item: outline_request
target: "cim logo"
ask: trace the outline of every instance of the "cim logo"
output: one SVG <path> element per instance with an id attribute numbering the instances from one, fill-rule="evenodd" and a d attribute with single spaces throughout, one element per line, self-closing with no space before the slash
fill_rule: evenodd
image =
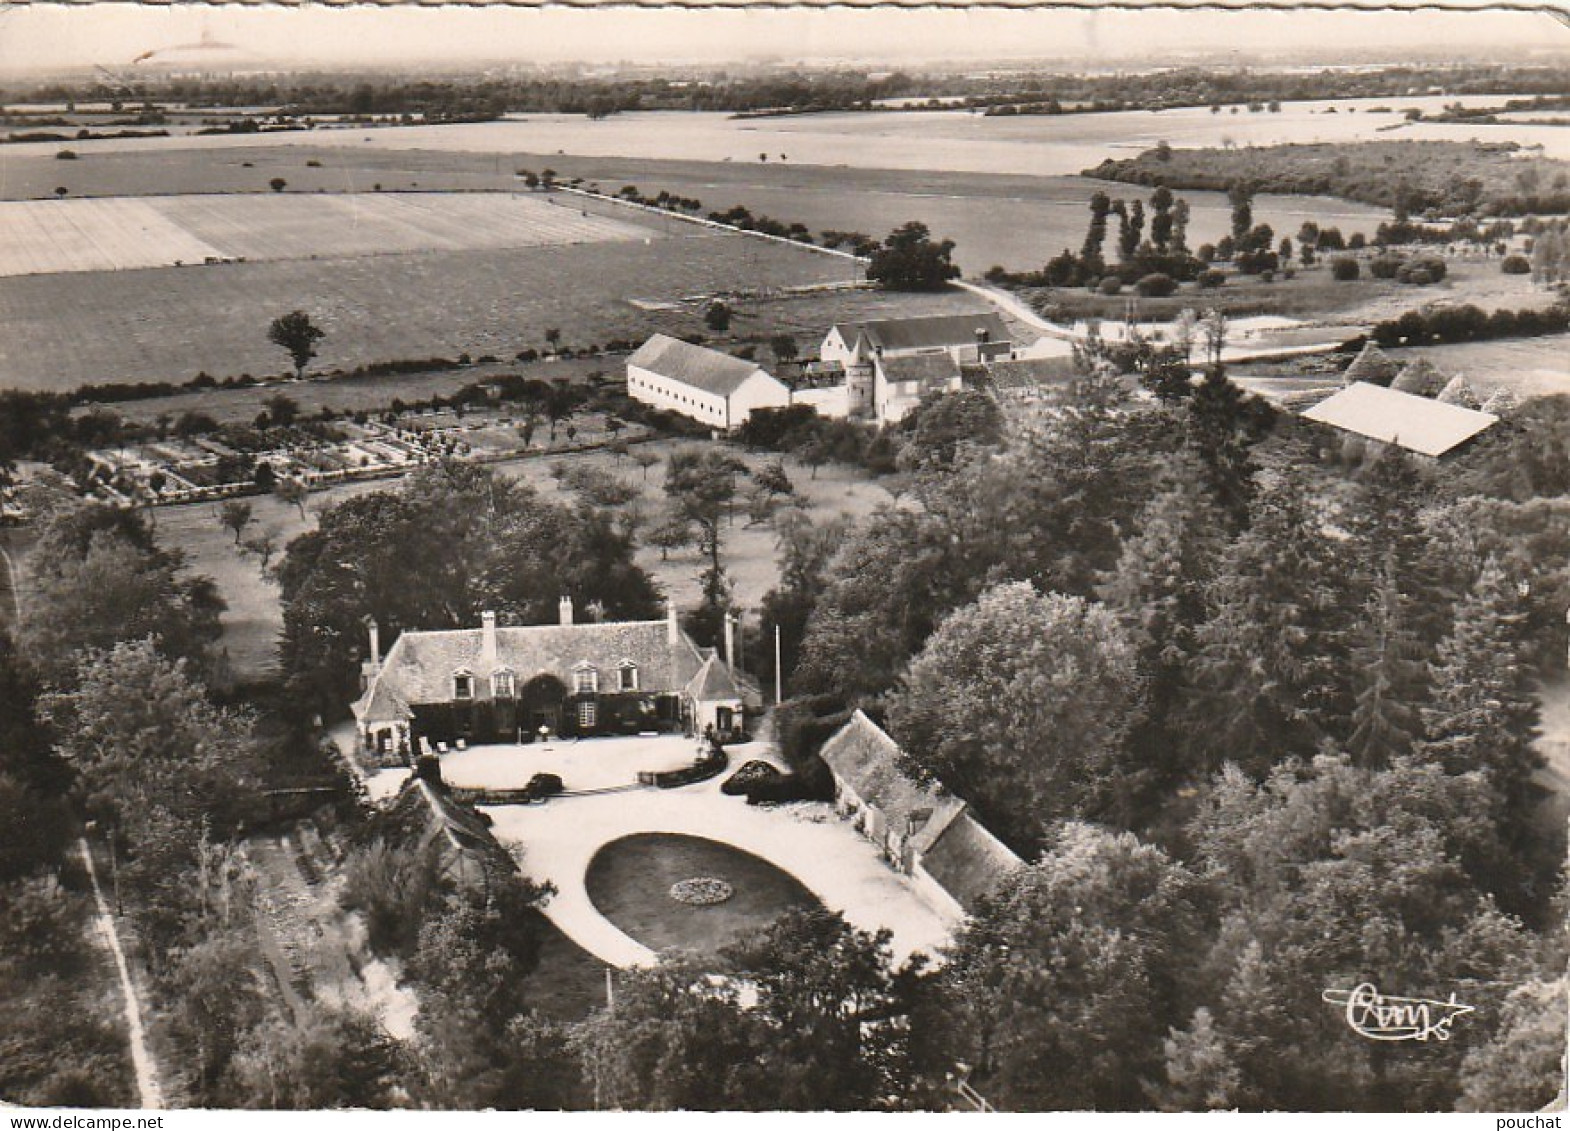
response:
<path id="1" fill-rule="evenodd" d="M 1474 1007 L 1459 1003 L 1452 992 L 1447 1002 L 1383 995 L 1370 983 L 1363 983 L 1350 990 L 1329 989 L 1322 992 L 1322 1001 L 1343 1008 L 1348 1027 L 1361 1036 L 1376 1041 L 1449 1041 L 1452 1027 L 1458 1017 L 1475 1011 Z"/>

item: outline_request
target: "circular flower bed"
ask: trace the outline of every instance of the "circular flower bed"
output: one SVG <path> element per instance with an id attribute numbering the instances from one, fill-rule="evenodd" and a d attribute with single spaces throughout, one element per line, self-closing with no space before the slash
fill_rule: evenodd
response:
<path id="1" fill-rule="evenodd" d="M 682 880 L 673 884 L 669 890 L 670 897 L 677 902 L 695 906 L 706 906 L 722 903 L 733 897 L 734 890 L 731 884 L 724 880 L 712 877 L 697 877 Z"/>

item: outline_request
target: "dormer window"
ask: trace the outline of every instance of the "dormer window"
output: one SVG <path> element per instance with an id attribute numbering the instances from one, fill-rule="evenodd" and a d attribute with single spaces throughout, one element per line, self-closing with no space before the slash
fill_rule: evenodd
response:
<path id="1" fill-rule="evenodd" d="M 638 690 L 638 670 L 636 665 L 629 660 L 623 660 L 618 669 L 618 690 L 625 692 Z"/>
<path id="2" fill-rule="evenodd" d="M 578 694 L 590 694 L 598 692 L 598 672 L 592 666 L 585 664 L 574 670 L 574 691 Z"/>
<path id="3" fill-rule="evenodd" d="M 473 676 L 467 672 L 458 672 L 453 675 L 453 700 L 472 700 L 474 696 L 474 685 Z"/>
<path id="4" fill-rule="evenodd" d="M 492 691 L 493 698 L 512 698 L 515 693 L 515 684 L 513 672 L 503 670 L 495 672 L 491 677 Z"/>

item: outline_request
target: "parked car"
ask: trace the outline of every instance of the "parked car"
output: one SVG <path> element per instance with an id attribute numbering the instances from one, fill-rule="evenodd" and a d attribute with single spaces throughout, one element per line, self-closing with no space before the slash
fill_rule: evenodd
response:
<path id="1" fill-rule="evenodd" d="M 525 793 L 529 800 L 542 800 L 564 792 L 564 783 L 559 775 L 547 773 L 537 773 L 526 783 Z"/>

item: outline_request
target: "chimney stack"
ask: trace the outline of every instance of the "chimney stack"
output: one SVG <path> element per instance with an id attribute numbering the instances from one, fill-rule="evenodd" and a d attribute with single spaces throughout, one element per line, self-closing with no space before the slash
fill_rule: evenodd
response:
<path id="1" fill-rule="evenodd" d="M 368 660 L 371 665 L 376 666 L 380 664 L 381 658 L 379 639 L 379 624 L 373 617 L 367 617 L 365 622 L 368 630 Z"/>
<path id="2" fill-rule="evenodd" d="M 570 596 L 562 596 L 559 601 L 560 624 L 564 626 L 571 626 L 574 622 L 574 612 L 573 601 Z"/>
<path id="3" fill-rule="evenodd" d="M 732 613 L 727 610 L 724 617 L 724 659 L 727 666 L 733 667 L 735 663 L 734 638 L 736 619 Z"/>
<path id="4" fill-rule="evenodd" d="M 668 645 L 674 647 L 678 644 L 680 637 L 680 629 L 676 607 L 673 600 L 668 599 L 666 603 L 667 637 Z"/>
<path id="5" fill-rule="evenodd" d="M 482 640 L 480 660 L 483 665 L 492 666 L 496 665 L 498 652 L 497 648 L 496 615 L 493 611 L 488 610 L 481 613 Z"/>

